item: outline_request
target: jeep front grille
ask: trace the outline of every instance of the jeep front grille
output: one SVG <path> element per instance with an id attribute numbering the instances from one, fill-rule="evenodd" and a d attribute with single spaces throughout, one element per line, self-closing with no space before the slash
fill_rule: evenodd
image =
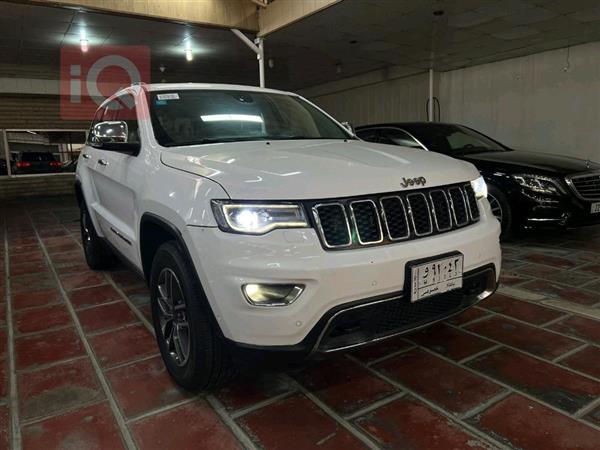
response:
<path id="1" fill-rule="evenodd" d="M 586 200 L 600 200 L 600 173 L 591 173 L 589 174 L 576 175 L 567 179 L 578 196 Z"/>
<path id="2" fill-rule="evenodd" d="M 385 244 L 428 236 L 450 231 L 477 222 L 480 216 L 477 200 L 470 184 L 463 184 L 407 191 L 399 193 L 375 195 L 356 198 L 331 200 L 316 202 L 308 202 L 307 206 L 312 210 L 315 224 L 325 249 L 343 249 Z"/>

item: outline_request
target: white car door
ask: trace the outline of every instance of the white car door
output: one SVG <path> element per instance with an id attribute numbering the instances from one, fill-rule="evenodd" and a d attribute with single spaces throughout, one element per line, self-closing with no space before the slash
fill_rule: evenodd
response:
<path id="1" fill-rule="evenodd" d="M 137 155 L 115 150 L 95 149 L 92 158 L 96 158 L 93 173 L 94 183 L 98 201 L 95 206 L 95 212 L 104 238 L 125 257 L 138 266 L 139 258 L 136 248 L 136 239 L 135 225 L 138 221 L 136 215 L 136 187 L 143 177 L 141 173 L 141 164 Z M 133 95 L 128 93 L 120 96 L 109 103 L 101 121 L 124 121 L 128 128 L 128 144 L 139 144 L 139 127 Z"/>

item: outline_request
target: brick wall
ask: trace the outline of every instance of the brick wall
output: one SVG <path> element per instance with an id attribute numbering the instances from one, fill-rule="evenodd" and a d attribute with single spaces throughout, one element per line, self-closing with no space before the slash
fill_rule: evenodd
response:
<path id="1" fill-rule="evenodd" d="M 0 177 L 0 202 L 23 198 L 41 197 L 70 194 L 73 194 L 75 177 L 73 173 L 66 173 L 65 174 L 39 175 L 29 176 L 24 175 L 13 177 Z"/>

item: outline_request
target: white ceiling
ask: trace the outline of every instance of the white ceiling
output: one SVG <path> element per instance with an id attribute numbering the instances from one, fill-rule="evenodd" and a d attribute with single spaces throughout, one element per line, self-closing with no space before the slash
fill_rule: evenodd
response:
<path id="1" fill-rule="evenodd" d="M 266 55 L 274 60 L 274 67 L 267 70 L 267 81 L 270 86 L 291 89 L 298 89 L 395 65 L 421 70 L 431 67 L 442 71 L 594 41 L 600 40 L 600 0 L 345 0 L 266 37 Z M 230 31 L 189 25 L 67 9 L 0 1 L 0 76 L 57 77 L 60 46 L 79 45 L 81 31 L 84 27 L 90 46 L 117 45 L 148 45 L 152 53 L 153 81 L 197 81 L 257 83 L 256 57 Z M 184 60 L 184 40 L 190 38 L 195 57 L 191 63 Z M 167 67 L 162 75 L 158 69 L 161 64 Z"/>
<path id="2" fill-rule="evenodd" d="M 267 47 L 277 57 L 287 62 L 289 73 L 288 83 L 295 88 L 313 85 L 393 65 L 399 65 L 423 70 L 432 67 L 436 70 L 443 71 L 600 40 L 600 0 L 345 0 L 333 6 L 268 36 Z"/>

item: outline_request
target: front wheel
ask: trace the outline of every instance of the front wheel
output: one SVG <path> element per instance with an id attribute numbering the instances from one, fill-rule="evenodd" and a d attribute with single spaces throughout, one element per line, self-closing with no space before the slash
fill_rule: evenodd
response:
<path id="1" fill-rule="evenodd" d="M 513 216 L 511 207 L 505 194 L 493 185 L 488 185 L 488 201 L 489 201 L 492 213 L 499 221 L 501 226 L 501 233 L 500 238 L 505 239 L 511 236 L 513 225 Z"/>
<path id="2" fill-rule="evenodd" d="M 150 281 L 153 322 L 158 345 L 164 362 L 170 374 L 178 384 L 187 389 L 194 390 L 208 389 L 221 385 L 232 377 L 234 372 L 225 343 L 210 312 L 208 302 L 200 285 L 176 242 L 172 241 L 164 244 L 158 249 L 153 262 Z"/>

